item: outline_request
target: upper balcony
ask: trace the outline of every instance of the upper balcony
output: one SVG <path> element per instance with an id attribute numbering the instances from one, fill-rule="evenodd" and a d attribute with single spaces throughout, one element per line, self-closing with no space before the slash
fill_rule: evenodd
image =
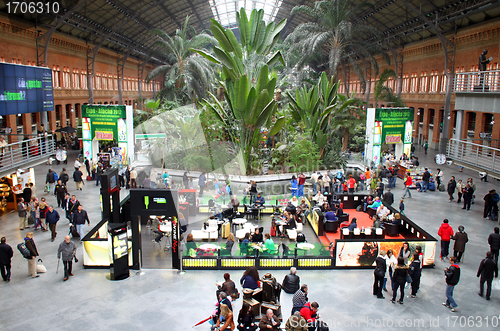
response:
<path id="1" fill-rule="evenodd" d="M 472 72 L 456 73 L 453 86 L 453 91 L 455 94 L 455 109 L 462 110 L 468 110 L 493 113 L 500 113 L 500 70 L 492 70 L 490 71 L 480 71 Z"/>

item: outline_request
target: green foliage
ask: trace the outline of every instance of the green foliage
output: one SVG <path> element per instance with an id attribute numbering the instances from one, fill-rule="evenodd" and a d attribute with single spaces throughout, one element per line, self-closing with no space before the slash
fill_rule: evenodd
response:
<path id="1" fill-rule="evenodd" d="M 396 78 L 396 75 L 393 69 L 386 68 L 380 75 L 376 83 L 374 90 L 375 107 L 378 107 L 378 101 L 379 99 L 384 101 L 392 106 L 397 107 L 404 107 L 405 105 L 401 98 L 394 94 L 394 90 L 384 85 L 388 79 L 392 77 Z"/>
<path id="2" fill-rule="evenodd" d="M 182 29 L 178 29 L 172 38 L 166 32 L 156 29 L 149 31 L 159 37 L 152 45 L 157 48 L 156 53 L 169 60 L 169 63 L 160 66 L 152 70 L 147 77 L 148 82 L 156 77 L 160 77 L 164 79 L 164 84 L 163 88 L 159 93 L 160 99 L 188 101 L 194 101 L 195 97 L 202 98 L 207 96 L 207 92 L 212 89 L 212 83 L 215 78 L 214 72 L 210 62 L 191 51 L 192 48 L 200 48 L 217 42 L 213 37 L 205 33 L 197 34 L 193 27 L 189 23 L 189 16 L 187 16 Z"/>
<path id="3" fill-rule="evenodd" d="M 328 79 L 326 73 L 323 72 L 316 85 L 310 88 L 301 87 L 296 90 L 294 95 L 289 92 L 287 94 L 290 101 L 289 106 L 292 117 L 298 123 L 300 122 L 301 128 L 305 131 L 310 133 L 310 137 L 317 145 L 323 154 L 323 152 L 331 132 L 332 126 L 338 126 L 337 120 L 343 118 L 344 114 L 348 114 L 353 105 L 360 101 L 354 98 L 348 99 L 344 96 L 338 94 L 338 88 L 340 83 Z"/>
<path id="4" fill-rule="evenodd" d="M 302 171 L 307 172 L 316 170 L 320 168 L 321 163 L 319 151 L 318 146 L 312 141 L 307 137 L 303 137 L 300 139 L 295 141 L 289 152 L 289 156 L 290 170 L 293 172 L 297 172 Z"/>
<path id="5" fill-rule="evenodd" d="M 279 39 L 280 32 L 286 24 L 286 19 L 277 24 L 273 23 L 266 25 L 263 19 L 264 10 L 253 10 L 249 20 L 243 7 L 237 15 L 237 21 L 241 37 L 241 44 L 237 42 L 232 30 L 223 28 L 221 24 L 215 20 L 211 19 L 211 30 L 218 42 L 218 46 L 213 47 L 213 56 L 201 50 L 193 50 L 208 60 L 222 66 L 222 79 L 220 83 L 223 88 L 225 102 L 221 103 L 215 95 L 209 92 L 211 100 L 204 100 L 203 105 L 214 114 L 226 131 L 228 139 L 240 146 L 241 153 L 240 168 L 242 174 L 251 173 L 252 150 L 256 148 L 261 137 L 261 130 L 267 129 L 270 135 L 275 135 L 281 130 L 285 121 L 284 117 L 276 118 L 277 105 L 273 97 L 277 79 L 270 74 L 270 67 L 278 61 L 284 64 L 283 58 L 280 52 L 270 54 Z"/>
<path id="6" fill-rule="evenodd" d="M 373 55 L 380 54 L 389 64 L 390 58 L 383 50 L 380 45 L 372 40 L 368 40 L 367 36 L 374 36 L 380 39 L 384 36 L 374 28 L 360 23 L 354 24 L 357 13 L 366 8 L 374 8 L 370 3 L 362 3 L 355 5 L 349 0 L 327 0 L 315 2 L 313 8 L 306 5 L 295 6 L 290 14 L 305 14 L 311 18 L 311 22 L 302 23 L 286 38 L 286 42 L 293 44 L 289 54 L 296 57 L 299 53 L 297 65 L 300 69 L 307 64 L 318 67 L 318 63 L 324 62 L 331 76 L 336 76 L 339 65 L 349 64 L 360 79 L 363 85 L 365 84 L 363 71 L 359 65 L 359 58 L 368 59 L 378 75 L 378 64 Z"/>
<path id="7" fill-rule="evenodd" d="M 213 170 L 212 167 L 210 158 L 208 156 L 204 156 L 199 154 L 194 151 L 192 151 L 182 159 L 182 162 L 185 167 L 186 170 L 191 171 L 202 171 L 209 172 Z"/>

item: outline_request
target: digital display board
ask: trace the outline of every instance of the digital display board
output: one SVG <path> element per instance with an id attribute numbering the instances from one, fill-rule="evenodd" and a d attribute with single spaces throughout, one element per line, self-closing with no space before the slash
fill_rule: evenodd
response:
<path id="1" fill-rule="evenodd" d="M 36 67 L 5 63 L 0 63 L 0 115 L 4 116 L 14 114 L 31 113 L 45 111 L 54 111 L 54 102 L 52 78 L 52 73 L 50 69 L 41 67 Z"/>

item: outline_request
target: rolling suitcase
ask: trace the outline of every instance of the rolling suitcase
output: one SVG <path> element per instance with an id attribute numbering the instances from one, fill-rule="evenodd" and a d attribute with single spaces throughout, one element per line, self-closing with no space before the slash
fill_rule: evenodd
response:
<path id="1" fill-rule="evenodd" d="M 226 239 L 227 238 L 229 234 L 231 229 L 230 224 L 231 223 L 227 221 L 222 224 L 222 238 Z"/>

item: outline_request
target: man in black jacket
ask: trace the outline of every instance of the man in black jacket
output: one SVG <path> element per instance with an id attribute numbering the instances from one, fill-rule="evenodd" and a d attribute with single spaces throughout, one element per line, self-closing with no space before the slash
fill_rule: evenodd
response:
<path id="1" fill-rule="evenodd" d="M 426 192 L 428 188 L 430 179 L 430 174 L 427 167 L 426 169 L 425 167 L 425 171 L 422 176 L 423 183 L 423 187 L 421 188 L 421 192 Z"/>
<path id="2" fill-rule="evenodd" d="M 386 258 L 385 260 L 386 251 L 382 249 L 376 259 L 376 267 L 374 273 L 374 279 L 375 277 L 373 288 L 373 295 L 377 295 L 377 298 L 381 299 L 385 299 L 385 298 L 382 294 L 384 279 L 387 267 L 386 266 Z"/>
<path id="3" fill-rule="evenodd" d="M 286 275 L 282 283 L 283 290 L 287 293 L 292 294 L 293 294 L 299 289 L 300 285 L 300 280 L 299 276 L 296 275 L 296 269 L 297 268 L 293 267 L 290 270 L 290 274 Z"/>
<path id="4" fill-rule="evenodd" d="M 4 281 L 8 282 L 10 281 L 11 273 L 11 260 L 13 255 L 13 251 L 11 247 L 11 246 L 6 243 L 6 237 L 2 237 L 1 239 L 0 246 L 0 270 L 2 278 Z"/>
<path id="5" fill-rule="evenodd" d="M 55 184 L 55 180 L 54 173 L 50 168 L 46 176 L 46 184 L 50 185 L 49 186 L 49 191 L 50 193 L 50 188 L 54 189 Z"/>
<path id="6" fill-rule="evenodd" d="M 76 189 L 78 190 L 82 190 L 83 178 L 83 174 L 82 172 L 79 168 L 75 170 L 73 174 L 73 178 L 76 184 Z"/>
<path id="7" fill-rule="evenodd" d="M 460 270 L 459 265 L 455 262 L 457 262 L 457 258 L 453 256 L 449 259 L 451 264 L 449 268 L 445 269 L 444 271 L 446 278 L 446 283 L 447 285 L 446 290 L 446 294 L 447 300 L 443 305 L 451 309 L 452 312 L 456 312 L 458 310 L 458 306 L 453 298 L 453 294 L 454 288 L 458 283 L 460 278 Z"/>
<path id="8" fill-rule="evenodd" d="M 392 193 L 390 188 L 388 188 L 386 192 L 383 196 L 383 200 L 389 205 L 392 205 L 394 201 L 394 198 L 393 193 Z"/>
<path id="9" fill-rule="evenodd" d="M 494 229 L 494 233 L 490 234 L 488 238 L 488 244 L 490 245 L 490 249 L 493 255 L 494 260 L 497 265 L 498 265 L 498 261 L 500 245 L 500 238 L 499 227 L 495 227 Z"/>
<path id="10" fill-rule="evenodd" d="M 78 232 L 80 236 L 80 240 L 82 240 L 84 236 L 84 232 L 85 222 L 87 222 L 90 226 L 90 220 L 89 220 L 87 212 L 83 209 L 82 205 L 78 205 L 78 209 L 77 210 L 73 215 L 73 224 L 76 225 L 77 231 Z"/>
<path id="11" fill-rule="evenodd" d="M 413 261 L 410 265 L 409 270 L 409 274 L 412 279 L 411 288 L 412 288 L 411 293 L 411 298 L 415 298 L 419 288 L 421 275 L 421 264 L 419 259 L 419 255 L 416 251 L 413 255 Z"/>
<path id="12" fill-rule="evenodd" d="M 61 179 L 59 179 L 56 185 L 54 190 L 56 197 L 58 205 L 58 207 L 61 207 L 61 205 L 64 199 L 66 193 L 67 194 L 68 193 L 66 185 L 64 183 L 63 184 Z"/>
<path id="13" fill-rule="evenodd" d="M 477 277 L 481 276 L 480 281 L 480 287 L 479 296 L 483 297 L 484 289 L 484 283 L 487 282 L 486 300 L 490 300 L 493 277 L 498 278 L 498 268 L 497 264 L 493 260 L 493 254 L 489 250 L 486 254 L 486 258 L 481 261 L 477 274 Z"/>
<path id="14" fill-rule="evenodd" d="M 46 215 L 46 222 L 49 226 L 51 233 L 51 242 L 53 242 L 56 237 L 57 234 L 56 229 L 56 225 L 60 218 L 59 213 L 55 210 L 54 210 L 53 206 L 49 206 Z"/>

